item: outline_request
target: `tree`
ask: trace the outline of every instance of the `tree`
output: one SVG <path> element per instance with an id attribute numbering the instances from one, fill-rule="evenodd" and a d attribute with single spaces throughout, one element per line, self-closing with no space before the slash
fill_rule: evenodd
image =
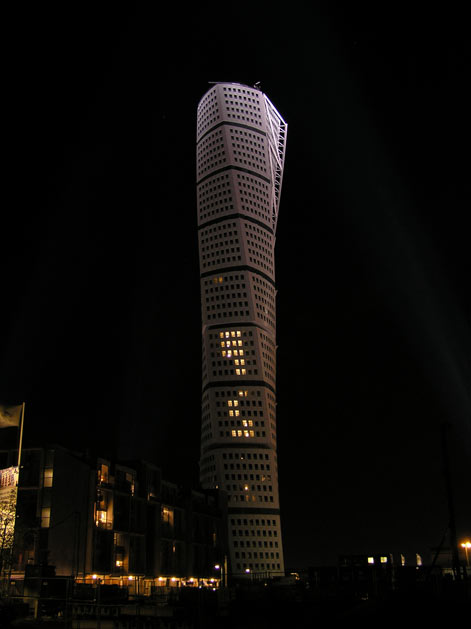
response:
<path id="1" fill-rule="evenodd" d="M 2 595 L 5 590 L 5 582 L 11 567 L 13 559 L 13 550 L 15 534 L 16 511 L 17 493 L 17 487 L 0 488 L 0 576 L 3 584 Z"/>

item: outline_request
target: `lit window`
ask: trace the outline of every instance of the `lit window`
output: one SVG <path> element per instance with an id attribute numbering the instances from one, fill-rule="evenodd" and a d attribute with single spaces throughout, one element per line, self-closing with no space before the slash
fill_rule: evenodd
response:
<path id="1" fill-rule="evenodd" d="M 237 432 L 236 430 L 232 430 L 231 433 L 233 437 L 236 437 L 237 436 Z"/>
<path id="2" fill-rule="evenodd" d="M 109 470 L 108 465 L 104 464 L 101 464 L 99 469 L 98 472 L 99 482 L 104 483 L 108 483 L 108 478 Z"/>
<path id="3" fill-rule="evenodd" d="M 161 508 L 161 519 L 162 523 L 166 524 L 172 527 L 173 527 L 174 519 L 174 513 L 173 509 L 163 505 Z"/>
<path id="4" fill-rule="evenodd" d="M 99 521 L 105 523 L 106 523 L 107 517 L 107 512 L 103 510 L 98 510 L 97 513 L 97 521 Z"/>
<path id="5" fill-rule="evenodd" d="M 53 469 L 51 468 L 46 468 L 45 470 L 44 468 L 43 481 L 43 486 L 46 487 L 52 487 L 53 485 Z"/>
<path id="6" fill-rule="evenodd" d="M 233 410 L 229 410 L 229 416 L 232 417 L 234 416 L 234 412 Z"/>
<path id="7" fill-rule="evenodd" d="M 226 339 L 229 338 L 230 334 L 227 330 L 225 333 L 225 337 Z"/>
<path id="8" fill-rule="evenodd" d="M 368 560 L 368 564 L 374 564 L 374 557 L 368 557 L 367 562 Z"/>
<path id="9" fill-rule="evenodd" d="M 50 507 L 46 507 L 41 509 L 41 527 L 44 528 L 49 528 L 50 524 L 50 514 L 51 510 Z"/>
<path id="10" fill-rule="evenodd" d="M 234 370 L 236 371 L 236 375 L 241 375 L 241 370 L 239 369 Z"/>
<path id="11" fill-rule="evenodd" d="M 231 358 L 232 357 L 232 353 L 229 349 L 227 352 L 227 358 Z"/>
<path id="12" fill-rule="evenodd" d="M 241 340 L 238 341 L 238 345 L 240 348 L 243 344 Z"/>
<path id="13" fill-rule="evenodd" d="M 383 556 L 380 557 L 380 562 L 383 563 L 387 563 L 388 560 L 387 557 Z"/>
<path id="14" fill-rule="evenodd" d="M 246 375 L 246 369 L 242 369 L 241 371 L 242 375 Z"/>
<path id="15" fill-rule="evenodd" d="M 241 331 L 237 331 L 237 337 L 240 337 L 241 335 Z"/>
<path id="16" fill-rule="evenodd" d="M 233 403 L 233 402 L 232 400 L 228 400 L 227 404 L 228 404 L 229 407 L 232 407 Z"/>
<path id="17" fill-rule="evenodd" d="M 235 331 L 231 331 L 231 337 L 235 337 L 236 335 Z"/>
<path id="18" fill-rule="evenodd" d="M 239 416 L 240 412 L 239 410 L 235 410 L 234 414 L 236 415 L 234 416 Z"/>
<path id="19" fill-rule="evenodd" d="M 125 474 L 126 482 L 129 483 L 130 489 L 132 494 L 134 495 L 135 487 L 135 482 L 133 474 L 129 473 L 127 473 Z"/>
<path id="20" fill-rule="evenodd" d="M 220 338 L 224 338 L 224 333 L 222 332 L 219 333 Z"/>

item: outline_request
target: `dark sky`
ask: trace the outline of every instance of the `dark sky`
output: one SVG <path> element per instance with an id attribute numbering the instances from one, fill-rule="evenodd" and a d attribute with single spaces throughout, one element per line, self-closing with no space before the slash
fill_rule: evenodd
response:
<path id="1" fill-rule="evenodd" d="M 46 439 L 111 455 L 147 458 L 161 465 L 166 478 L 196 483 L 199 457 L 201 333 L 195 191 L 195 126 L 197 102 L 214 80 L 260 84 L 288 123 L 287 155 L 277 236 L 279 469 L 286 564 L 293 568 L 334 561 L 339 553 L 384 551 L 423 552 L 439 543 L 448 521 L 441 458 L 440 425 L 449 422 L 449 446 L 459 536 L 471 535 L 470 478 L 471 457 L 469 239 L 467 227 L 469 166 L 468 40 L 462 14 L 402 11 L 394 2 L 375 8 L 343 7 L 338 3 L 289 3 L 289 8 L 275 2 L 192 8 L 141 9 L 134 12 L 35 8 L 11 17 L 8 27 L 10 45 L 4 78 L 5 182 L 1 226 L 3 299 L 0 332 L 0 396 L 6 401 L 26 401 L 26 441 Z"/>

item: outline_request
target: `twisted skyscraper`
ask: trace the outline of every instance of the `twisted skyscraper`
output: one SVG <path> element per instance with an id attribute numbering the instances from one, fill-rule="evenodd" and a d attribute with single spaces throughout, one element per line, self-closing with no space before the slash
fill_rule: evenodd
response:
<path id="1" fill-rule="evenodd" d="M 274 248 L 284 162 L 287 125 L 265 94 L 255 87 L 232 83 L 216 83 L 203 97 L 198 105 L 197 126 L 197 201 L 202 310 L 202 420 L 200 476 L 203 487 L 224 489 L 228 495 L 228 530 L 231 571 L 233 575 L 253 574 L 284 575 L 279 502 L 276 445 L 276 303 Z"/>

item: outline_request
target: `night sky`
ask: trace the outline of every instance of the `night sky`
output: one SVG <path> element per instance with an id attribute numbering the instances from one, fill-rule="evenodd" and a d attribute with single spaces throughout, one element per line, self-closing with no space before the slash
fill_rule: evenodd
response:
<path id="1" fill-rule="evenodd" d="M 203 8 L 129 9 L 129 13 L 39 6 L 9 17 L 9 51 L 4 61 L 4 189 L 1 217 L 2 303 L 0 329 L 0 398 L 6 402 L 26 402 L 25 441 L 30 444 L 45 440 L 122 458 L 146 458 L 162 466 L 165 478 L 196 485 L 198 476 L 201 372 L 201 329 L 195 188 L 195 128 L 197 103 L 212 81 L 259 82 L 288 124 L 287 152 L 276 244 L 278 303 L 278 454 L 285 561 L 288 569 L 335 561 L 339 553 L 428 551 L 439 543 L 449 522 L 442 468 L 440 426 L 446 421 L 459 538 L 471 535 L 470 479 L 471 457 L 469 235 L 469 157 L 468 38 L 463 14 L 403 11 L 396 2 L 361 9 L 357 3 L 252 3 L 231 5 L 205 3 Z"/>

